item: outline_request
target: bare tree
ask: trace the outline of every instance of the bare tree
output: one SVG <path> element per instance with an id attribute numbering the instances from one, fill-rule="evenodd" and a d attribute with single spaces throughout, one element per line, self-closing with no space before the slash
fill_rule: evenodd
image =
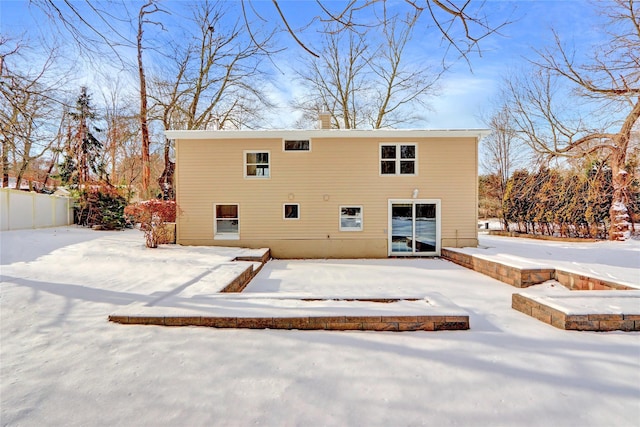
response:
<path id="1" fill-rule="evenodd" d="M 427 99 L 435 94 L 437 82 L 442 73 L 436 73 L 423 64 L 412 64 L 407 59 L 406 49 L 418 16 L 414 15 L 389 18 L 385 15 L 381 22 L 382 36 L 378 40 L 372 32 L 364 31 L 360 33 L 327 29 L 324 34 L 324 44 L 319 58 L 306 57 L 303 61 L 303 68 L 297 73 L 306 90 L 305 96 L 295 101 L 296 107 L 302 110 L 309 121 L 316 119 L 319 111 L 326 111 L 331 114 L 333 127 L 349 129 L 367 126 L 375 128 L 389 127 L 408 122 L 426 119 L 420 112 L 428 109 Z"/>
<path id="2" fill-rule="evenodd" d="M 111 184 L 118 185 L 121 181 L 118 174 L 119 170 L 119 163 L 124 157 L 124 146 L 135 144 L 140 134 L 140 129 L 138 117 L 133 108 L 131 107 L 132 103 L 130 97 L 123 88 L 121 80 L 107 77 L 105 84 L 107 88 L 103 95 L 104 106 L 103 107 L 103 116 L 105 124 L 105 135 L 106 139 L 102 162 L 106 165 L 109 165 L 109 180 Z"/>
<path id="3" fill-rule="evenodd" d="M 56 72 L 55 65 L 58 58 L 56 49 L 51 49 L 48 56 L 41 62 L 31 57 L 24 56 L 29 48 L 21 42 L 10 44 L 6 37 L 0 41 L 0 53 L 2 73 L 0 79 L 0 135 L 2 141 L 2 175 L 3 187 L 8 186 L 9 172 L 12 168 L 16 178 L 16 188 L 20 188 L 22 180 L 31 163 L 49 153 L 52 146 L 58 139 L 60 126 L 58 122 L 62 113 L 62 103 L 59 90 L 66 77 Z M 15 59 L 12 63 L 8 59 Z"/>
<path id="4" fill-rule="evenodd" d="M 253 40 L 246 37 L 239 21 L 229 27 L 223 19 L 228 13 L 223 3 L 205 1 L 194 6 L 192 22 L 195 29 L 188 43 L 174 46 L 172 55 L 163 68 L 168 69 L 173 73 L 159 73 L 154 77 L 150 96 L 154 99 L 154 116 L 162 122 L 164 129 L 174 129 L 241 128 L 260 116 L 271 105 L 258 83 L 264 74 L 259 64 L 264 55 L 263 50 L 268 44 L 272 34 L 262 35 L 258 43 L 258 34 L 253 35 Z M 172 141 L 165 139 L 164 156 L 165 169 L 158 180 L 166 198 L 173 198 L 173 177 L 174 165 L 171 159 Z"/>
<path id="5" fill-rule="evenodd" d="M 483 150 L 483 156 L 480 161 L 484 169 L 490 174 L 496 176 L 497 180 L 497 193 L 496 195 L 501 204 L 506 193 L 507 183 L 513 171 L 520 166 L 520 160 L 523 150 L 522 142 L 513 128 L 512 117 L 508 107 L 503 104 L 487 121 L 487 126 L 492 130 L 491 134 L 482 140 Z M 508 225 L 503 213 L 501 218 L 504 230 L 508 230 Z"/>
<path id="6" fill-rule="evenodd" d="M 533 73 L 528 76 L 514 77 L 507 82 L 507 92 L 510 97 L 510 107 L 514 117 L 515 129 L 533 149 L 549 156 L 583 156 L 597 152 L 604 153 L 612 170 L 613 190 L 613 200 L 610 210 L 609 238 L 623 241 L 629 236 L 630 226 L 626 203 L 628 196 L 627 191 L 631 177 L 625 166 L 630 148 L 632 130 L 640 117 L 640 29 L 639 10 L 632 0 L 616 0 L 613 8 L 609 2 L 601 11 L 609 19 L 609 25 L 604 27 L 608 36 L 606 42 L 587 51 L 592 53 L 587 61 L 579 63 L 575 60 L 576 54 L 562 44 L 560 37 L 556 34 L 554 48 L 541 51 Z M 598 121 L 602 111 L 606 111 L 607 115 Z M 593 108 L 586 114 L 579 114 L 589 108 Z M 568 116 L 568 111 L 577 112 L 572 116 Z"/>
<path id="7" fill-rule="evenodd" d="M 150 0 L 140 8 L 138 16 L 137 37 L 137 58 L 139 82 L 140 106 L 139 120 L 140 121 L 142 164 L 142 192 L 144 196 L 148 196 L 151 170 L 149 152 L 150 143 L 148 123 L 147 88 L 146 85 L 146 78 L 143 60 L 143 37 L 145 24 L 163 25 L 157 21 L 153 21 L 149 20 L 148 16 L 160 12 L 166 12 L 158 7 L 155 3 L 155 0 Z"/>
<path id="8" fill-rule="evenodd" d="M 476 2 L 468 1 L 456 2 L 452 0 L 405 0 L 403 5 L 394 4 L 395 7 L 403 6 L 417 15 L 424 15 L 424 21 L 419 23 L 421 28 L 435 26 L 448 50 L 452 50 L 460 57 L 470 64 L 469 56 L 473 53 L 481 54 L 480 42 L 487 37 L 498 32 L 511 22 L 507 19 L 495 23 L 485 11 L 486 7 L 485 2 Z M 317 8 L 314 15 L 306 17 L 309 23 L 318 20 L 327 23 L 331 23 L 339 30 L 344 29 L 352 31 L 358 31 L 371 27 L 366 17 L 373 10 L 387 10 L 387 0 L 367 0 L 362 2 L 353 0 L 339 4 L 337 9 L 332 9 L 333 3 L 325 0 L 318 0 L 316 4 Z M 283 11 L 280 0 L 272 0 L 273 5 L 285 29 L 302 48 L 312 56 L 319 58 L 321 54 L 308 45 L 303 39 L 300 31 L 290 25 L 287 13 Z M 248 16 L 251 12 L 259 16 L 252 4 L 254 0 L 242 0 L 241 4 L 245 19 L 245 27 L 251 35 L 253 26 Z"/>
<path id="9" fill-rule="evenodd" d="M 410 13 L 403 17 L 384 18 L 382 22 L 382 30 L 384 37 L 381 45 L 368 62 L 371 70 L 376 78 L 373 86 L 375 111 L 369 117 L 372 127 L 376 129 L 417 120 L 426 119 L 419 111 L 429 109 L 426 100 L 434 95 L 437 89 L 436 85 L 445 70 L 444 67 L 440 72 L 436 72 L 430 67 L 424 64 L 411 63 L 407 59 L 408 55 L 406 51 L 420 13 Z"/>
<path id="10" fill-rule="evenodd" d="M 369 83 L 366 78 L 368 73 L 368 48 L 364 36 L 351 32 L 338 31 L 332 32 L 326 31 L 321 56 L 317 58 L 306 57 L 303 61 L 303 66 L 297 73 L 302 85 L 307 88 L 304 98 L 295 100 L 295 106 L 304 112 L 305 116 L 312 121 L 317 119 L 319 111 L 328 111 L 331 115 L 332 128 L 354 129 L 362 126 L 365 122 L 366 93 L 369 93 Z"/>
<path id="11" fill-rule="evenodd" d="M 106 2 L 61 0 L 30 0 L 28 1 L 44 12 L 57 33 L 62 35 L 65 40 L 70 37 L 78 52 L 89 60 L 108 57 L 118 62 L 121 67 L 125 67 L 129 62 L 121 52 L 121 47 L 134 48 L 135 44 L 128 36 L 125 30 L 129 21 L 126 1 L 120 0 L 110 0 Z M 122 10 L 126 13 L 121 15 Z"/>

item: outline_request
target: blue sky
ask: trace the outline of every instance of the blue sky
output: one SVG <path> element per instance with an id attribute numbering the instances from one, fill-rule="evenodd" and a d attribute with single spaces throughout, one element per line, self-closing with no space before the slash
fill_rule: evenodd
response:
<path id="1" fill-rule="evenodd" d="M 420 127 L 437 128 L 464 128 L 485 127 L 480 116 L 490 114 L 495 99 L 499 91 L 500 81 L 506 74 L 526 65 L 526 58 L 534 58 L 533 50 L 543 48 L 552 42 L 551 27 L 556 29 L 564 42 L 580 47 L 589 45 L 600 37 L 602 27 L 592 5 L 583 0 L 545 1 L 516 1 L 488 0 L 483 9 L 493 22 L 508 20 L 515 21 L 501 30 L 501 35 L 494 35 L 481 42 L 482 55 L 472 54 L 470 65 L 463 61 L 456 62 L 449 73 L 442 78 L 440 94 L 430 102 L 434 111 L 428 114 L 429 122 Z M 3 34 L 14 36 L 23 34 L 34 40 L 40 34 L 45 34 L 50 29 L 42 12 L 25 0 L 2 0 L 0 4 L 0 29 Z M 286 102 L 296 88 L 292 81 L 291 71 L 286 69 L 293 58 L 304 53 L 287 34 L 279 34 L 277 45 L 288 48 L 286 52 L 273 58 L 273 62 L 280 70 L 274 68 L 270 85 L 274 99 L 278 102 Z M 432 31 L 425 28 L 416 33 L 411 53 L 414 61 L 441 61 L 443 48 Z M 299 28 L 308 23 L 318 11 L 315 1 L 281 1 L 282 9 L 294 27 Z M 263 24 L 267 27 L 278 19 L 271 1 L 259 0 L 254 2 L 255 9 L 268 21 Z M 276 127 L 291 126 L 287 119 L 292 115 L 284 105 L 273 121 Z M 315 30 L 311 27 L 299 33 L 300 37 L 313 48 L 318 40 Z M 167 8 L 181 13 L 186 1 L 168 0 L 164 2 Z M 239 1 L 226 1 L 231 9 L 239 10 Z M 329 6 L 337 10 L 344 2 L 328 1 Z M 140 1 L 128 3 L 134 11 L 139 7 Z"/>

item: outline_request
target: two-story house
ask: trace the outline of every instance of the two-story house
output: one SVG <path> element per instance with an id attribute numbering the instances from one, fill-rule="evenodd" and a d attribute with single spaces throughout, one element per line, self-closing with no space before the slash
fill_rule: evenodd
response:
<path id="1" fill-rule="evenodd" d="M 442 246 L 477 246 L 478 141 L 489 132 L 482 130 L 318 130 L 166 131 L 167 137 L 175 140 L 176 152 L 175 185 L 178 205 L 183 213 L 177 218 L 177 244 L 257 247 L 268 247 L 275 258 L 358 258 L 400 256 L 438 256 Z"/>

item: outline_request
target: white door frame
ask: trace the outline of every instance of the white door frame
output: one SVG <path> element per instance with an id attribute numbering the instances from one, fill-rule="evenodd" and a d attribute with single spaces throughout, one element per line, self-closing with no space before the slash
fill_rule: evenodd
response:
<path id="1" fill-rule="evenodd" d="M 388 256 L 441 256 L 441 199 L 388 199 L 388 238 L 387 242 L 388 246 Z M 393 252 L 392 237 L 392 206 L 395 204 L 412 204 L 412 218 L 414 226 L 412 228 L 412 240 L 415 242 L 415 208 L 416 204 L 434 204 L 436 209 L 436 237 L 435 242 L 436 250 L 433 252 L 415 252 L 415 243 L 413 244 L 414 248 L 411 252 Z"/>

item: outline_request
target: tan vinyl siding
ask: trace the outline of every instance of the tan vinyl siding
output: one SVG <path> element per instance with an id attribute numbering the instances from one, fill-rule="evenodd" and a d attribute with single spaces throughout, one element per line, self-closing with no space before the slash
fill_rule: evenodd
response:
<path id="1" fill-rule="evenodd" d="M 313 137 L 311 152 L 283 152 L 283 138 L 242 139 L 181 139 L 176 141 L 177 153 L 176 186 L 178 203 L 183 213 L 178 219 L 178 243 L 270 247 L 275 257 L 328 257 L 387 256 L 388 199 L 411 199 L 413 190 L 419 189 L 418 199 L 441 199 L 441 239 L 447 245 L 475 245 L 477 241 L 477 138 L 396 138 L 325 138 Z M 417 147 L 417 176 L 381 176 L 379 172 L 379 157 L 380 143 L 415 143 Z M 213 203 L 237 203 L 240 207 L 240 241 L 213 240 Z M 270 151 L 270 178 L 244 178 L 244 163 L 243 152 L 248 151 Z M 340 206 L 363 206 L 364 230 L 356 232 L 339 230 Z M 283 206 L 286 202 L 300 205 L 300 220 L 283 220 Z"/>

